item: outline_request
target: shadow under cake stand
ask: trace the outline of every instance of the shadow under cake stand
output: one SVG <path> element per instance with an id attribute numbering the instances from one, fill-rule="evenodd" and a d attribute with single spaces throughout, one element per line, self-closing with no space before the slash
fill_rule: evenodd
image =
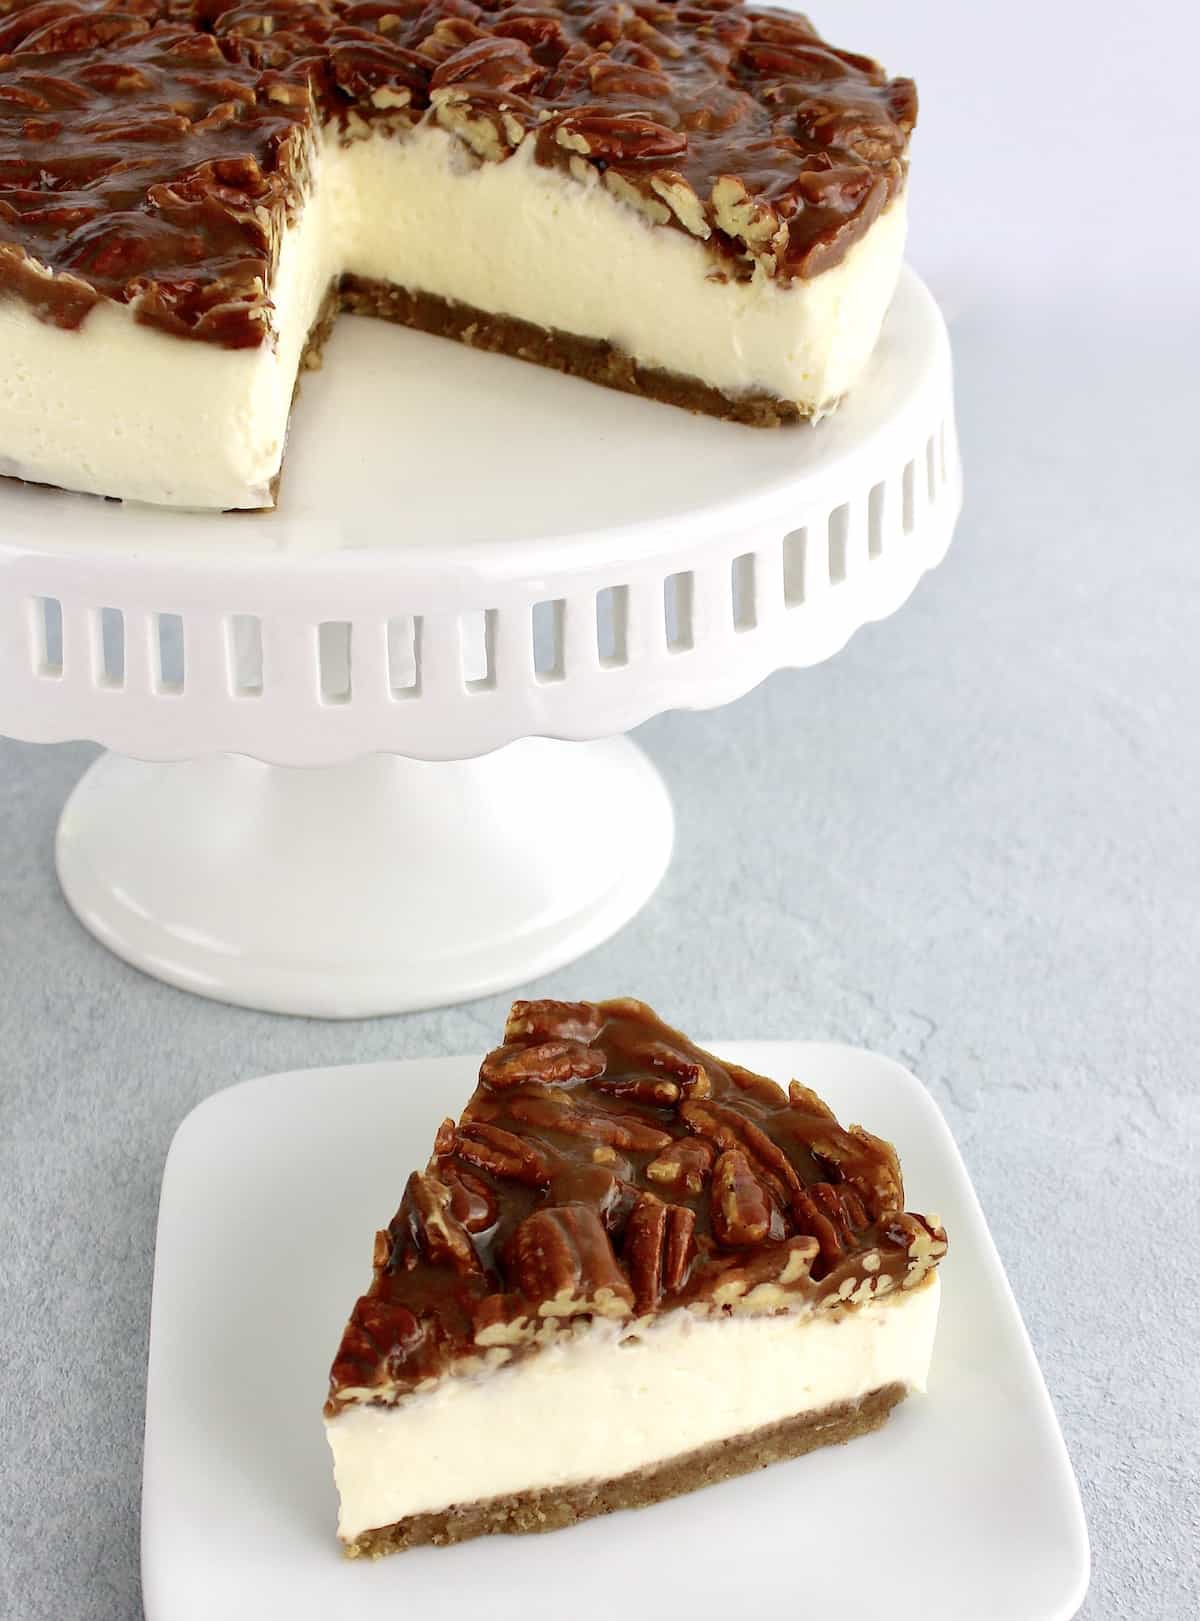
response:
<path id="1" fill-rule="evenodd" d="M 571 960 L 613 934 L 649 898 L 669 863 L 674 819 L 662 780 L 623 732 L 663 710 L 723 705 L 781 668 L 810 666 L 835 654 L 858 627 L 894 612 L 948 547 L 961 502 L 946 327 L 923 283 L 906 270 L 868 375 L 840 412 L 815 428 L 761 432 L 703 419 L 372 321 L 343 321 L 296 405 L 279 507 L 273 514 L 181 515 L 8 483 L 0 492 L 0 733 L 30 741 L 93 740 L 107 747 L 70 796 L 57 833 L 58 874 L 69 903 L 92 934 L 139 969 L 203 995 L 277 1012 L 350 1017 L 438 1006 L 510 987 Z"/>

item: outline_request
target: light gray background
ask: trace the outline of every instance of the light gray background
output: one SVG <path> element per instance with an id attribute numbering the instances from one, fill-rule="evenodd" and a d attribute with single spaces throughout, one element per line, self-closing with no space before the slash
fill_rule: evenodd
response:
<path id="1" fill-rule="evenodd" d="M 818 6 L 828 33 L 919 75 L 925 108 L 916 164 L 913 257 L 944 301 L 956 346 L 970 502 L 950 558 L 900 615 L 815 672 L 780 676 L 722 713 L 660 718 L 639 735 L 670 783 L 679 817 L 678 855 L 660 894 L 619 939 L 529 990 L 575 996 L 637 992 L 684 1026 L 712 1036 L 822 1036 L 866 1044 L 908 1062 L 934 1091 L 963 1147 L 1034 1338 L 1081 1479 L 1095 1552 L 1089 1621 L 1182 1621 L 1200 1614 L 1198 1547 L 1198 999 L 1200 578 L 1194 457 L 1200 348 L 1193 69 L 1200 38 L 1192 7 L 1089 7 L 1084 40 L 1077 6 L 939 4 Z M 50 868 L 53 821 L 92 749 L 0 746 L 0 1616 L 28 1621 L 136 1621 L 140 1439 L 155 1210 L 162 1161 L 175 1126 L 198 1100 L 235 1080 L 295 1066 L 482 1049 L 497 1036 L 505 997 L 442 1013 L 350 1025 L 312 1024 L 226 1009 L 152 983 L 108 956 L 67 915 Z"/>

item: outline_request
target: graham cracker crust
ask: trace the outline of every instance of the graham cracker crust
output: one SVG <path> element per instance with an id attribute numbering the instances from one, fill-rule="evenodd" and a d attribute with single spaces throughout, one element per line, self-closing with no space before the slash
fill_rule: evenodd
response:
<path id="1" fill-rule="evenodd" d="M 513 317 L 492 314 L 424 292 L 416 292 L 384 282 L 345 275 L 340 282 L 340 306 L 358 314 L 369 315 L 467 344 L 477 349 L 509 355 L 605 386 L 680 407 L 689 411 L 757 427 L 778 427 L 808 415 L 793 402 L 781 400 L 763 392 L 729 395 L 694 378 L 642 365 L 611 343 L 538 326 Z"/>
<path id="2" fill-rule="evenodd" d="M 905 1386 L 896 1383 L 877 1389 L 856 1402 L 841 1403 L 728 1439 L 621 1477 L 565 1488 L 529 1491 L 451 1507 L 443 1511 L 410 1516 L 391 1525 L 365 1532 L 343 1549 L 348 1558 L 377 1558 L 425 1544 L 448 1545 L 482 1535 L 544 1532 L 567 1527 L 583 1519 L 647 1505 L 803 1455 L 822 1446 L 842 1444 L 880 1427 L 891 1411 L 907 1394 Z"/>

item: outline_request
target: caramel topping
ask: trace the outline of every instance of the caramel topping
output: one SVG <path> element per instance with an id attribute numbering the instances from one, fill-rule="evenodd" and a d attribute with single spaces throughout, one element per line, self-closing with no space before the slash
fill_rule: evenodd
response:
<path id="1" fill-rule="evenodd" d="M 398 137 L 424 119 L 448 129 L 480 161 L 505 161 L 528 140 L 536 161 L 602 184 L 656 225 L 689 233 L 703 244 L 718 277 L 807 277 L 837 263 L 902 187 L 917 98 L 910 80 L 891 80 L 869 59 L 825 45 L 805 18 L 726 0 L 543 0 L 507 5 L 460 0 L 95 0 L 0 0 L 0 291 L 23 298 L 46 320 L 74 328 L 101 297 L 132 305 L 138 319 L 176 334 L 233 347 L 256 346 L 268 335 L 270 284 L 282 229 L 305 195 L 316 132 L 351 140 L 376 127 Z"/>
<path id="2" fill-rule="evenodd" d="M 443 1122 L 426 1172 L 412 1174 L 399 1211 L 377 1244 L 372 1286 L 355 1307 L 332 1371 L 329 1412 L 355 1400 L 391 1401 L 433 1380 L 527 1352 L 577 1319 L 632 1319 L 687 1305 L 701 1312 L 760 1313 L 799 1308 L 849 1310 L 889 1290 L 917 1287 L 946 1250 L 945 1233 L 934 1219 L 907 1214 L 896 1151 L 858 1126 L 843 1129 L 815 1093 L 795 1082 L 788 1096 L 775 1083 L 703 1053 L 637 1001 L 597 1003 L 517 1002 L 509 1018 L 505 1045 L 484 1059 L 478 1087 L 458 1123 Z"/>

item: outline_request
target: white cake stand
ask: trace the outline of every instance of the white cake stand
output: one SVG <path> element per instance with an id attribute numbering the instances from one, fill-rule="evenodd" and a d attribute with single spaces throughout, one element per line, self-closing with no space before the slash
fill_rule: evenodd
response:
<path id="1" fill-rule="evenodd" d="M 767 433 L 699 418 L 371 321 L 344 321 L 297 407 L 279 509 L 271 515 L 173 515 L 13 484 L 0 489 L 0 733 L 36 742 L 88 738 L 109 747 L 72 793 L 58 830 L 58 871 L 69 903 L 96 937 L 139 968 L 204 995 L 286 1013 L 352 1017 L 438 1005 L 509 987 L 570 960 L 614 933 L 650 896 L 670 859 L 673 814 L 658 774 L 622 733 L 661 710 L 722 705 L 780 668 L 807 666 L 833 655 L 859 626 L 894 612 L 947 549 L 961 501 L 948 342 L 941 316 L 920 281 L 906 272 L 868 378 L 843 409 L 820 427 Z"/>

